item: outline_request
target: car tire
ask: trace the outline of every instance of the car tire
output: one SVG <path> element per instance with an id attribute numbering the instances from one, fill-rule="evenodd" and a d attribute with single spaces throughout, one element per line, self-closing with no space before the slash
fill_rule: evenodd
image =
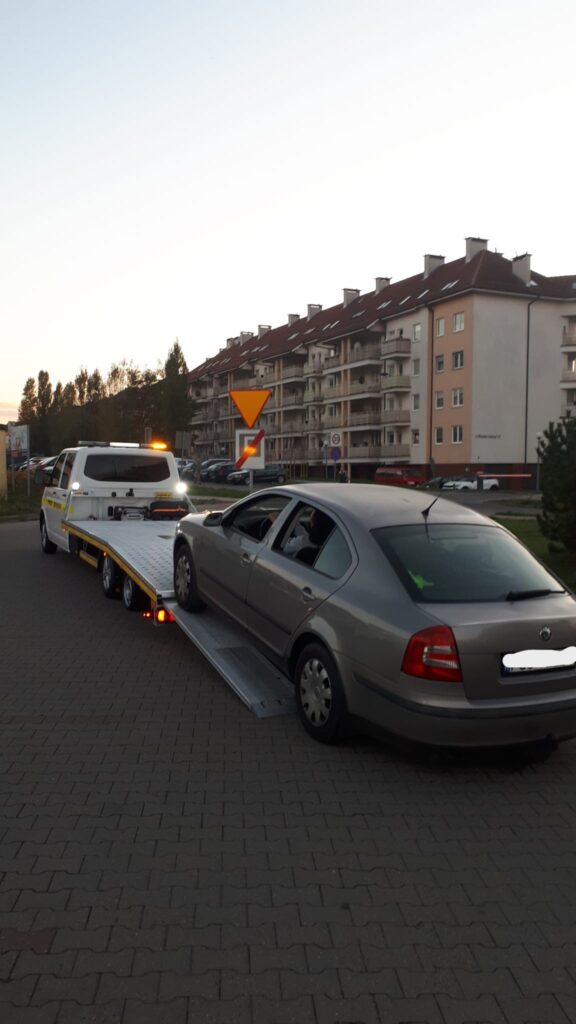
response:
<path id="1" fill-rule="evenodd" d="M 196 579 L 196 574 L 192 557 L 187 545 L 181 543 L 174 554 L 174 589 L 177 601 L 180 607 L 187 611 L 198 613 L 204 610 L 206 605 L 198 593 Z"/>
<path id="2" fill-rule="evenodd" d="M 284 474 L 280 474 L 277 478 L 278 485 L 279 484 L 284 484 L 286 479 L 285 475 Z"/>
<path id="3" fill-rule="evenodd" d="M 318 741 L 326 743 L 334 743 L 343 736 L 346 730 L 348 715 L 344 691 L 337 666 L 333 657 L 321 643 L 310 643 L 304 647 L 299 656 L 295 668 L 293 677 L 297 709 L 302 724 L 307 732 Z"/>
<path id="4" fill-rule="evenodd" d="M 490 491 L 498 490 L 499 489 L 498 485 L 491 485 L 489 488 Z"/>
<path id="5" fill-rule="evenodd" d="M 109 555 L 105 555 L 102 562 L 101 576 L 102 580 L 102 586 L 104 594 L 107 598 L 112 599 L 119 597 L 119 590 L 121 573 L 117 565 Z"/>
<path id="6" fill-rule="evenodd" d="M 48 555 L 56 553 L 58 546 L 49 539 L 46 524 L 45 517 L 42 515 L 40 519 L 40 532 L 41 546 L 43 553 Z"/>
<path id="7" fill-rule="evenodd" d="M 124 574 L 122 581 L 122 598 L 125 608 L 129 611 L 137 611 L 143 609 L 145 601 L 145 595 L 132 578 L 128 574 Z"/>

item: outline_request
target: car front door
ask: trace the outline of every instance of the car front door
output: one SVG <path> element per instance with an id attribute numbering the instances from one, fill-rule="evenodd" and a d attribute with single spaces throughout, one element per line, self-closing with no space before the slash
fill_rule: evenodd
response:
<path id="1" fill-rule="evenodd" d="M 288 496 L 262 492 L 255 498 L 244 502 L 225 518 L 223 525 L 202 527 L 200 535 L 194 538 L 194 564 L 197 576 L 199 590 L 207 599 L 244 626 L 246 622 L 246 593 L 251 572 L 268 534 L 276 532 L 276 521 L 292 499 Z"/>
<path id="2" fill-rule="evenodd" d="M 339 524 L 325 516 L 325 536 L 315 552 L 309 547 L 302 546 L 290 553 L 290 546 L 299 522 L 304 521 L 312 508 L 301 503 L 284 527 L 260 551 L 250 574 L 246 596 L 248 630 L 269 648 L 279 658 L 283 657 L 293 636 L 304 621 L 343 584 L 356 564 L 355 551 Z"/>
<path id="3" fill-rule="evenodd" d="M 70 480 L 76 452 L 62 453 L 57 462 L 51 477 L 52 482 L 46 489 L 42 503 L 47 526 L 48 534 L 51 540 L 63 549 L 68 550 L 68 535 L 63 529 L 62 523 L 66 516 L 71 494 L 70 487 Z"/>

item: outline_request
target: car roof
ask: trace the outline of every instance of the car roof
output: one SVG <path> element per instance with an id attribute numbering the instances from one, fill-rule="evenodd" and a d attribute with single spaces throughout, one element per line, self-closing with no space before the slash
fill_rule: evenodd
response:
<path id="1" fill-rule="evenodd" d="M 421 524 L 425 522 L 422 512 L 429 507 L 428 525 L 442 523 L 485 524 L 491 522 L 488 518 L 464 506 L 440 497 L 431 499 L 430 492 L 404 489 L 392 486 L 369 484 L 320 483 L 313 483 L 285 485 L 272 489 L 270 493 L 284 493 L 304 501 L 315 500 L 322 504 L 326 510 L 339 514 L 348 520 L 352 519 L 365 529 L 373 529 L 384 526 Z M 259 491 L 260 497 L 266 492 Z"/>

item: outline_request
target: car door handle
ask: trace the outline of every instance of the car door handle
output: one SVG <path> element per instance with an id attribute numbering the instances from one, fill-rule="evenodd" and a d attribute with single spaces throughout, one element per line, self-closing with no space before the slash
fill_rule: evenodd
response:
<path id="1" fill-rule="evenodd" d="M 252 561 L 252 556 L 246 552 L 241 555 L 241 559 L 240 560 L 242 565 L 250 565 Z"/>
<path id="2" fill-rule="evenodd" d="M 315 596 L 312 591 L 310 587 L 306 586 L 301 590 L 302 599 L 304 603 L 309 603 L 315 600 Z"/>

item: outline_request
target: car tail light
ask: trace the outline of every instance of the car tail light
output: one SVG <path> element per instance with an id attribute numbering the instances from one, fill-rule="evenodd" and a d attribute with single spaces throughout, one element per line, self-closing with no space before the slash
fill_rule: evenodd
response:
<path id="1" fill-rule="evenodd" d="M 438 626 L 422 630 L 411 637 L 406 648 L 402 665 L 402 670 L 405 674 L 438 681 L 462 682 L 462 676 L 459 655 L 455 639 L 452 630 L 446 626 Z"/>

